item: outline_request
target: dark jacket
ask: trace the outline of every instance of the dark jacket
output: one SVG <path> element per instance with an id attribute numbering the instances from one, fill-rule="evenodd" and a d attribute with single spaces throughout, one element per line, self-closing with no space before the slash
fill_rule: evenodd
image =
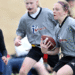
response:
<path id="1" fill-rule="evenodd" d="M 7 55 L 7 51 L 5 46 L 3 34 L 1 28 L 0 30 L 0 54 L 1 52 L 0 56 L 8 56 Z M 2 54 L 3 55 L 1 55 L 1 54 Z"/>

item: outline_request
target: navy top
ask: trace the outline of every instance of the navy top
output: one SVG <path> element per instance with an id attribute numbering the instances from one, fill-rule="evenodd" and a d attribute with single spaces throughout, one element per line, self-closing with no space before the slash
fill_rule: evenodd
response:
<path id="1" fill-rule="evenodd" d="M 7 56 L 7 51 L 5 46 L 3 34 L 1 28 L 0 30 L 0 57 L 5 56 Z"/>

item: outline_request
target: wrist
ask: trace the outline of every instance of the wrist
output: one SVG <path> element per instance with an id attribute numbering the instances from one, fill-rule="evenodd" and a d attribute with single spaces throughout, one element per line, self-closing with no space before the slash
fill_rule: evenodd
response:
<path id="1" fill-rule="evenodd" d="M 22 40 L 21 39 L 21 37 L 19 36 L 14 39 Z"/>

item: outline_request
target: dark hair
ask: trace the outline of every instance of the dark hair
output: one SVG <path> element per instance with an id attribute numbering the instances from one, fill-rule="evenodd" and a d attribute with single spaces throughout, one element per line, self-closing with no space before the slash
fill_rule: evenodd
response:
<path id="1" fill-rule="evenodd" d="M 67 3 L 69 2 L 63 1 L 58 1 L 58 3 L 62 5 L 64 11 L 68 11 L 68 15 L 72 17 L 69 4 Z"/>

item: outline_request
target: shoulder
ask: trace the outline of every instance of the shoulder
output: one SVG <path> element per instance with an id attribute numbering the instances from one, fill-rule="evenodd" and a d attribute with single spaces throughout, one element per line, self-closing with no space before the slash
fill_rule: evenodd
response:
<path id="1" fill-rule="evenodd" d="M 2 30 L 0 28 L 0 34 L 2 34 Z"/>
<path id="2" fill-rule="evenodd" d="M 53 11 L 47 8 L 42 8 L 43 12 L 53 14 Z"/>
<path id="3" fill-rule="evenodd" d="M 73 24 L 75 24 L 75 19 L 71 17 L 68 17 L 68 23 L 72 25 Z"/>
<path id="4" fill-rule="evenodd" d="M 0 38 L 4 37 L 3 36 L 3 33 L 1 29 L 0 30 Z"/>
<path id="5" fill-rule="evenodd" d="M 28 13 L 26 13 L 19 19 L 22 21 L 23 21 L 28 17 Z"/>
<path id="6" fill-rule="evenodd" d="M 68 27 L 74 29 L 75 31 L 75 19 L 71 17 L 68 17 L 67 21 Z"/>
<path id="7" fill-rule="evenodd" d="M 2 32 L 1 28 L 0 31 L 1 32 Z"/>

